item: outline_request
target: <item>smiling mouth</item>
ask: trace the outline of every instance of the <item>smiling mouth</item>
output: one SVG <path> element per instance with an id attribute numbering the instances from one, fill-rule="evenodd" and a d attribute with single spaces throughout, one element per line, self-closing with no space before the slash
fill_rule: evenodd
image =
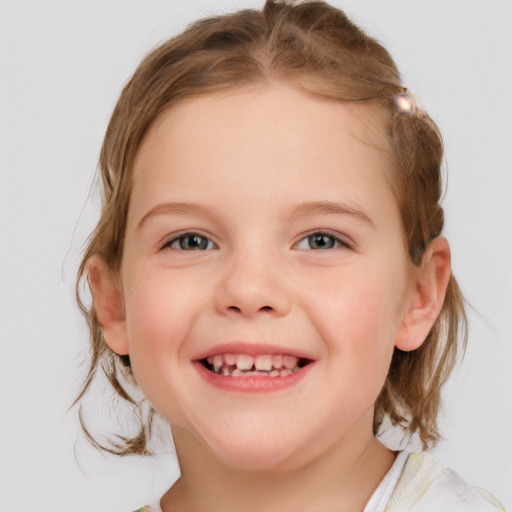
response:
<path id="1" fill-rule="evenodd" d="M 297 372 L 312 362 L 311 360 L 290 355 L 272 354 L 253 356 L 246 354 L 218 354 L 199 360 L 206 369 L 215 374 L 231 377 L 250 377 L 257 376 L 274 378 L 287 376 Z"/>

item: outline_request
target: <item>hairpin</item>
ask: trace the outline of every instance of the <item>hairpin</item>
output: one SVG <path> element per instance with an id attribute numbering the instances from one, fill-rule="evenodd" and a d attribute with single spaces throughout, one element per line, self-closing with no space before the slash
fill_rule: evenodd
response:
<path id="1" fill-rule="evenodd" d="M 405 117 L 413 117 L 417 112 L 416 103 L 412 95 L 407 92 L 402 92 L 394 95 L 392 100 L 394 108 L 398 115 Z"/>

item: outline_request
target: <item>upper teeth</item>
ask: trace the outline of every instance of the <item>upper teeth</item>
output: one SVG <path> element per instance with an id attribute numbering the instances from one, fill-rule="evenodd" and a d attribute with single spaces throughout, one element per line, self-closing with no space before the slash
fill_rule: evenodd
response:
<path id="1" fill-rule="evenodd" d="M 298 369 L 298 358 L 290 355 L 273 355 L 269 354 L 254 356 L 246 354 L 228 354 L 217 354 L 207 358 L 207 362 L 214 367 L 214 371 L 219 372 L 222 367 L 231 369 L 229 370 L 249 371 L 253 370 L 258 371 L 264 371 L 269 372 L 275 370 L 293 370 Z"/>

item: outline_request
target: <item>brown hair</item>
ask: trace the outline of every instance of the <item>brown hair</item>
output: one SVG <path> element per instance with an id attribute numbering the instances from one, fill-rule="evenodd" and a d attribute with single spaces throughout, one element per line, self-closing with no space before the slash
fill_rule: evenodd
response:
<path id="1" fill-rule="evenodd" d="M 393 95 L 404 91 L 396 65 L 386 50 L 349 20 L 343 12 L 319 1 L 302 3 L 268 0 L 262 10 L 242 10 L 233 14 L 200 20 L 149 54 L 142 62 L 124 89 L 112 115 L 102 147 L 99 164 L 102 182 L 102 208 L 100 220 L 90 239 L 77 275 L 77 300 L 90 326 L 92 349 L 91 366 L 80 399 L 90 386 L 100 367 L 119 395 L 134 405 L 139 405 L 121 384 L 121 378 L 126 382 L 133 381 L 128 357 L 114 354 L 106 344 L 93 307 L 87 307 L 80 298 L 81 280 L 87 272 L 87 261 L 95 254 L 102 255 L 113 272 L 118 272 L 121 263 L 134 159 L 150 126 L 162 113 L 181 100 L 229 89 L 274 82 L 283 82 L 321 96 L 341 101 L 378 103 L 388 115 L 388 134 L 392 165 L 390 182 L 400 210 L 406 248 L 413 263 L 418 265 L 429 241 L 440 234 L 443 227 L 443 211 L 439 203 L 442 191 L 441 166 L 443 154 L 442 140 L 435 124 L 425 112 L 420 111 L 412 117 L 399 116 L 392 106 Z M 385 417 L 402 428 L 406 435 L 417 433 L 425 447 L 435 444 L 440 437 L 437 427 L 441 388 L 456 362 L 460 326 L 465 331 L 466 321 L 462 297 L 455 279 L 451 277 L 443 307 L 425 342 L 419 349 L 409 352 L 395 349 L 387 379 L 375 405 L 374 430 L 376 435 Z M 102 448 L 117 454 L 146 453 L 153 413 L 150 409 L 149 418 L 142 422 L 139 434 L 133 438 L 122 437 Z M 98 444 L 83 426 L 91 442 Z"/>

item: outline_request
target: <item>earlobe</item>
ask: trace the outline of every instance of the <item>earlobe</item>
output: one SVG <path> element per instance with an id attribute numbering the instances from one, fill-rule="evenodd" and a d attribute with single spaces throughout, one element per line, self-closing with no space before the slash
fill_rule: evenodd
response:
<path id="1" fill-rule="evenodd" d="M 89 285 L 93 299 L 93 308 L 99 323 L 102 327 L 105 340 L 110 348 L 119 355 L 127 355 L 129 352 L 128 340 L 126 334 L 125 314 L 123 296 L 121 288 L 116 277 L 109 268 L 103 257 L 96 255 L 89 260 L 88 265 L 88 279 Z"/>
<path id="2" fill-rule="evenodd" d="M 421 267 L 417 269 L 414 280 L 412 297 L 397 334 L 395 346 L 401 350 L 408 351 L 417 349 L 424 342 L 436 320 L 442 308 L 451 273 L 450 250 L 447 240 L 443 237 L 437 237 L 430 242 L 423 255 Z"/>

